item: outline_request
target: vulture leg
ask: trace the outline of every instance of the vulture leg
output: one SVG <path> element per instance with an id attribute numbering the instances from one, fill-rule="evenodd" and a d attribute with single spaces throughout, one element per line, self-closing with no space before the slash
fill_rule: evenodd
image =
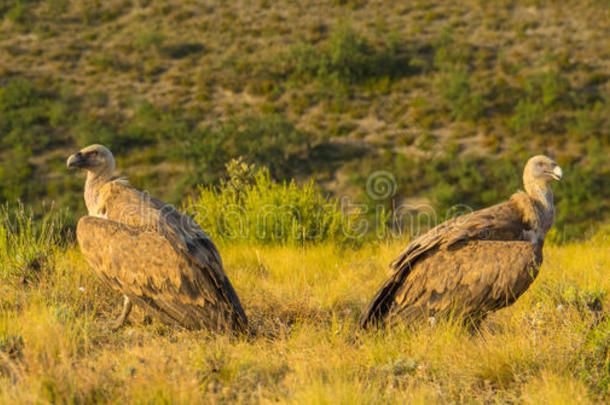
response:
<path id="1" fill-rule="evenodd" d="M 115 331 L 122 327 L 125 323 L 131 311 L 132 307 L 132 303 L 130 299 L 125 295 L 123 297 L 123 306 L 122 311 L 120 315 L 111 325 L 111 330 Z"/>

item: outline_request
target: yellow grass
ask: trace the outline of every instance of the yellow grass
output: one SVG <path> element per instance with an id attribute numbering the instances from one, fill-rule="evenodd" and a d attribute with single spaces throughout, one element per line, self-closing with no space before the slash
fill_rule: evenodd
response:
<path id="1" fill-rule="evenodd" d="M 309 403 L 313 404 L 470 402 L 477 403 L 521 402 L 530 404 L 561 403 L 602 403 L 610 399 L 610 323 L 600 312 L 589 309 L 596 297 L 608 309 L 610 243 L 603 241 L 546 247 L 544 264 L 536 284 L 512 307 L 496 313 L 485 322 L 481 331 L 473 334 L 454 323 L 442 322 L 433 327 L 427 325 L 401 326 L 377 332 L 361 332 L 356 325 L 361 311 L 388 274 L 387 264 L 400 250 L 404 242 L 371 243 L 357 249 L 328 245 L 300 248 L 289 247 L 221 246 L 221 253 L 257 336 L 237 339 L 169 328 L 157 322 L 147 323 L 143 313 L 136 309 L 128 326 L 118 332 L 110 332 L 106 323 L 118 313 L 119 296 L 99 284 L 75 247 L 57 251 L 38 279 L 28 286 L 11 280 L 2 287 L 0 324 L 1 352 L 0 403 L 217 403 Z"/>

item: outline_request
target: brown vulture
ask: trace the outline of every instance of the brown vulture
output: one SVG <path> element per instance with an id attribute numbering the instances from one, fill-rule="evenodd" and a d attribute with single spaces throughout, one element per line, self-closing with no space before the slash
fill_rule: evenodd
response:
<path id="1" fill-rule="evenodd" d="M 393 323 L 398 320 L 413 322 L 449 315 L 459 316 L 466 321 L 476 325 L 489 313 L 512 304 L 528 288 L 535 278 L 542 260 L 542 248 L 546 234 L 553 224 L 555 213 L 550 182 L 562 178 L 562 170 L 554 161 L 545 156 L 540 155 L 531 158 L 526 164 L 523 175 L 524 191 L 516 192 L 508 201 L 446 221 L 411 242 L 406 248 L 390 265 L 394 273 L 385 283 L 371 301 L 359 323 L 365 328 L 385 322 Z"/>
<path id="2" fill-rule="evenodd" d="M 203 328 L 216 332 L 248 332 L 247 319 L 235 291 L 225 273 L 218 250 L 206 234 L 191 219 L 171 206 L 132 187 L 124 179 L 112 177 L 115 169 L 115 160 L 110 150 L 100 145 L 90 145 L 67 159 L 68 168 L 78 168 L 87 170 L 84 197 L 89 215 L 81 218 L 77 226 L 77 239 L 84 257 L 101 280 L 124 295 L 122 313 L 113 325 L 115 329 L 123 325 L 134 303 L 165 322 L 191 329 Z"/>

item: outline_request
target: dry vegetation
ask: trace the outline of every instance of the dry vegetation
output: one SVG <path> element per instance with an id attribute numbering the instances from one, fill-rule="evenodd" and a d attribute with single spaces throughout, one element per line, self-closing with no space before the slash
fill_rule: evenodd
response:
<path id="1" fill-rule="evenodd" d="M 108 331 L 108 320 L 118 314 L 119 295 L 100 285 L 71 241 L 67 242 L 56 223 L 42 228 L 31 225 L 23 214 L 14 214 L 22 219 L 20 237 L 5 236 L 1 251 L 5 268 L 1 282 L 0 355 L 0 402 L 5 403 L 261 403 L 413 403 L 448 402 L 492 403 L 602 403 L 610 400 L 610 321 L 607 317 L 610 256 L 609 233 L 600 232 L 591 242 L 545 247 L 545 262 L 536 283 L 516 304 L 489 317 L 480 331 L 472 334 L 456 323 L 441 322 L 436 325 L 404 325 L 378 332 L 363 332 L 356 326 L 360 312 L 387 275 L 386 265 L 406 241 L 368 243 L 356 249 L 329 243 L 301 247 L 224 244 L 220 247 L 229 274 L 241 298 L 256 335 L 239 339 L 169 328 L 135 310 L 129 325 L 116 333 Z"/>

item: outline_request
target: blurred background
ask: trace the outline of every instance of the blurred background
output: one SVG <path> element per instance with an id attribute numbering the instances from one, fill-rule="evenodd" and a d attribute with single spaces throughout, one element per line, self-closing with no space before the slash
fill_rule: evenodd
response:
<path id="1" fill-rule="evenodd" d="M 89 143 L 103 143 L 115 153 L 121 172 L 136 186 L 177 205 L 204 193 L 230 184 L 227 161 L 242 156 L 242 163 L 268 169 L 270 182 L 294 181 L 314 187 L 331 200 L 346 196 L 366 204 L 380 204 L 366 193 L 367 178 L 379 169 L 391 173 L 396 182 L 395 191 L 383 202 L 389 211 L 402 203 L 429 204 L 441 213 L 460 203 L 475 209 L 504 200 L 520 187 L 522 167 L 529 156 L 542 153 L 553 156 L 565 171 L 564 181 L 554 186 L 558 216 L 552 240 L 561 241 L 588 237 L 610 216 L 610 5 L 603 0 L 553 2 L 504 0 L 494 2 L 470 0 L 444 1 L 252 1 L 0 0 L 0 200 L 7 205 L 21 202 L 38 214 L 63 208 L 70 219 L 86 213 L 82 199 L 83 176 L 66 172 L 65 157 Z"/>

